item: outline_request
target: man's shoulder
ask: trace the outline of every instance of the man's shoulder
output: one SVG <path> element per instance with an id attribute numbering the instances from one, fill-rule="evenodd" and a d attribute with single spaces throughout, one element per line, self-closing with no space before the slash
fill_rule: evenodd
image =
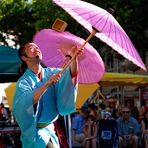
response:
<path id="1" fill-rule="evenodd" d="M 116 121 L 118 123 L 119 123 L 123 122 L 123 118 L 122 117 L 118 117 Z"/>
<path id="2" fill-rule="evenodd" d="M 82 120 L 82 116 L 79 114 L 77 115 L 72 119 L 77 120 Z"/>
<path id="3" fill-rule="evenodd" d="M 27 81 L 25 80 L 30 78 L 30 73 L 32 73 L 32 72 L 28 67 L 25 72 L 23 74 L 17 81 L 17 83 L 21 82 L 22 81 Z"/>
<path id="4" fill-rule="evenodd" d="M 138 121 L 133 117 L 131 115 L 129 119 L 131 122 L 138 123 Z"/>
<path id="5" fill-rule="evenodd" d="M 17 80 L 17 84 L 27 81 L 28 78 L 29 80 L 29 75 L 24 74 Z"/>

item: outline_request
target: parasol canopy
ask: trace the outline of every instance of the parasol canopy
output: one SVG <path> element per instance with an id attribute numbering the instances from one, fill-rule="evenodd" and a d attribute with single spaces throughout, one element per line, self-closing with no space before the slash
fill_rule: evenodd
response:
<path id="1" fill-rule="evenodd" d="M 146 70 L 145 66 L 138 53 L 127 34 L 119 24 L 116 19 L 112 16 L 112 14 L 105 10 L 99 7 L 84 1 L 78 0 L 53 0 L 54 4 L 55 3 L 62 8 L 68 13 L 78 22 L 82 25 L 89 31 L 92 33 L 95 29 L 96 33 L 95 36 L 99 38 L 100 40 L 104 42 L 120 54 L 127 59 L 144 70 Z"/>
<path id="2" fill-rule="evenodd" d="M 54 30 L 50 29 L 44 29 L 40 31 L 34 36 L 34 37 L 33 41 L 38 45 L 42 52 L 43 56 L 43 62 L 45 65 L 46 66 L 55 67 L 59 67 L 61 68 L 65 60 L 65 56 L 69 54 L 70 54 L 71 50 L 72 47 L 76 45 L 79 47 L 81 47 L 84 42 L 84 39 L 81 38 L 74 35 L 69 32 L 58 32 Z M 84 48 L 84 51 L 82 55 L 78 57 L 79 74 L 78 81 L 79 83 L 84 84 L 90 84 L 99 82 L 102 78 L 105 71 L 104 64 L 98 52 L 88 43 L 87 43 Z"/>

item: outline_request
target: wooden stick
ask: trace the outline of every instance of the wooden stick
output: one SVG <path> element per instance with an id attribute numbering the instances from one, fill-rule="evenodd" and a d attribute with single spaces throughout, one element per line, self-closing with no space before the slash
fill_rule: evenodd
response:
<path id="1" fill-rule="evenodd" d="M 83 45 L 82 45 L 80 49 L 83 49 L 86 44 L 87 43 L 88 43 L 91 38 L 95 35 L 97 31 L 93 29 L 91 33 L 85 41 Z M 76 56 L 76 52 L 71 59 L 60 72 L 60 74 L 64 74 L 63 73 L 66 69 L 71 63 L 75 58 Z"/>

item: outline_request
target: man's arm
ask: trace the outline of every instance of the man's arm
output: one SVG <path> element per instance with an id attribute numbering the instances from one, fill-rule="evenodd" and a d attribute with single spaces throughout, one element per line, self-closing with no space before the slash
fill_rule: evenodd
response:
<path id="1" fill-rule="evenodd" d="M 78 62 L 77 57 L 75 57 L 70 66 L 70 71 L 72 79 L 73 78 L 77 76 L 78 72 Z"/>
<path id="2" fill-rule="evenodd" d="M 33 98 L 34 104 L 36 104 L 39 100 L 41 97 L 45 92 L 49 86 L 50 86 L 58 81 L 59 81 L 60 77 L 61 79 L 61 74 L 53 74 L 47 82 L 42 85 L 42 86 L 38 88 L 34 91 Z"/>
<path id="3" fill-rule="evenodd" d="M 83 53 L 83 49 L 81 48 L 76 47 L 78 46 L 74 46 L 71 50 L 71 56 L 73 57 L 74 55 L 74 58 L 71 63 L 70 66 L 70 70 L 72 78 L 77 76 L 78 72 L 78 56 L 79 56 Z"/>
<path id="4" fill-rule="evenodd" d="M 76 142 L 75 141 L 75 131 L 76 130 L 72 129 L 72 143 Z"/>

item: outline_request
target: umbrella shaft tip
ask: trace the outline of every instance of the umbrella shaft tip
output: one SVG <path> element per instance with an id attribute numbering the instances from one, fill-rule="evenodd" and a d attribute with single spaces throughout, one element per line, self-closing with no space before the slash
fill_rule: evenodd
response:
<path id="1" fill-rule="evenodd" d="M 110 14 L 114 14 L 114 9 L 112 8 L 108 8 L 108 10 L 107 10 Z"/>

